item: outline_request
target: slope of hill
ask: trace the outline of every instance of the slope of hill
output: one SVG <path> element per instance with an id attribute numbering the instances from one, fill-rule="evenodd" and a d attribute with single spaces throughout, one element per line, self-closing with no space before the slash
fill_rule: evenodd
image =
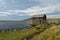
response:
<path id="1" fill-rule="evenodd" d="M 48 18 L 47 21 L 60 21 L 60 18 Z M 32 18 L 30 18 L 22 20 L 23 21 L 32 21 Z"/>
<path id="2" fill-rule="evenodd" d="M 60 40 L 60 25 L 56 25 L 52 26 L 52 27 L 47 29 L 43 32 L 37 37 L 32 38 L 32 40 Z"/>
<path id="3" fill-rule="evenodd" d="M 47 21 L 51 21 L 54 22 L 52 21 L 58 22 L 59 21 L 60 23 L 60 18 L 51 18 L 47 19 Z"/>

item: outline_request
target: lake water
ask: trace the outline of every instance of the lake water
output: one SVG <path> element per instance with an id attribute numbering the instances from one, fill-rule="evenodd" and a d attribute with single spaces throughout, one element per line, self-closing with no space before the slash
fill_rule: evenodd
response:
<path id="1" fill-rule="evenodd" d="M 16 29 L 26 29 L 30 27 L 29 24 L 30 26 L 31 22 L 27 22 L 26 20 L 26 22 L 16 21 L 9 21 L 11 22 L 5 21 L 7 22 L 0 22 L 0 30 L 4 30 L 11 29 L 9 30 Z"/>

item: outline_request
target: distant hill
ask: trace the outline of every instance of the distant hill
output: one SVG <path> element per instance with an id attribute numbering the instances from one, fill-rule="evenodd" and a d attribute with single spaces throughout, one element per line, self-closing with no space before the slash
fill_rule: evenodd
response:
<path id="1" fill-rule="evenodd" d="M 60 21 L 60 18 L 48 18 L 47 21 L 57 21 L 55 22 Z M 23 20 L 17 20 L 20 21 L 32 21 L 32 18 L 28 18 Z M 0 20 L 0 22 L 4 22 L 9 21 L 7 22 L 17 21 L 15 20 Z"/>
<path id="2" fill-rule="evenodd" d="M 23 21 L 32 21 L 32 18 L 27 18 L 29 19 L 20 20 Z"/>
<path id="3" fill-rule="evenodd" d="M 60 18 L 51 18 L 47 19 L 47 21 L 56 22 L 60 22 Z"/>
<path id="4" fill-rule="evenodd" d="M 60 18 L 48 18 L 47 21 L 57 21 L 55 22 L 60 21 Z M 32 21 L 32 18 L 27 18 L 29 19 L 27 19 L 21 21 Z"/>

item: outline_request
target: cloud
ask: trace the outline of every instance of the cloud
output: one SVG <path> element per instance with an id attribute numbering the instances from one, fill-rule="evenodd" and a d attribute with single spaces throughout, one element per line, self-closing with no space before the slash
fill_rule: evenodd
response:
<path id="1" fill-rule="evenodd" d="M 0 12 L 0 14 L 3 14 L 8 16 L 8 15 L 25 16 L 26 14 L 28 16 L 38 15 L 38 14 L 52 14 L 53 13 L 54 14 L 55 12 L 60 12 L 60 3 L 57 4 L 54 4 L 54 5 L 50 5 L 46 7 L 35 6 L 30 8 L 27 8 L 28 9 L 20 10 L 20 9 L 16 9 L 16 10 L 7 10 L 5 12 Z M 57 15 L 57 13 L 56 13 L 56 15 L 53 15 L 53 16 L 52 15 L 48 15 L 47 17 L 50 17 L 51 16 L 51 17 L 60 17 L 60 16 Z M 60 15 L 60 14 L 59 15 Z"/>
<path id="2" fill-rule="evenodd" d="M 17 1 L 15 0 L 11 0 L 12 3 L 15 3 Z"/>
<path id="3" fill-rule="evenodd" d="M 0 14 L 0 16 L 6 16 L 8 15 Z"/>
<path id="4" fill-rule="evenodd" d="M 60 14 L 55 14 L 57 15 L 47 15 L 48 18 L 60 18 Z"/>
<path id="5" fill-rule="evenodd" d="M 10 1 L 12 2 L 10 3 L 15 3 L 17 1 L 13 0 L 9 0 L 11 1 L 7 0 L 0 0 L 0 7 L 3 8 L 1 7 L 6 8 L 10 5 L 8 5 Z M 7 2 L 8 2 L 8 3 L 7 4 Z"/>
<path id="6" fill-rule="evenodd" d="M 0 7 L 2 7 L 6 8 L 6 0 L 0 0 Z"/>
<path id="7" fill-rule="evenodd" d="M 40 14 L 49 14 L 57 12 L 60 12 L 60 4 L 56 4 L 54 5 L 50 5 L 46 7 L 42 8 L 39 6 L 37 6 L 25 9 L 26 10 L 15 10 L 16 12 L 20 12 L 25 13 L 25 14 L 30 16 Z"/>
<path id="8" fill-rule="evenodd" d="M 13 13 L 7 12 L 0 12 L 0 16 L 4 16 L 13 15 Z"/>
<path id="9" fill-rule="evenodd" d="M 38 6 L 44 7 L 54 4 L 52 5 L 59 3 L 60 3 L 60 1 L 58 0 L 32 0 L 30 1 L 35 1 L 36 2 Z"/>

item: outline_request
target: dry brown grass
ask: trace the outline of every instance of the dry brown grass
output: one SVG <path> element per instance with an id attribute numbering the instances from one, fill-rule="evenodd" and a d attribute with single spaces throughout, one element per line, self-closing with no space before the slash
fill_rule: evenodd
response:
<path id="1" fill-rule="evenodd" d="M 37 37 L 36 37 L 31 40 L 60 40 L 60 25 L 53 25 L 51 28 L 47 29 L 43 32 Z"/>

